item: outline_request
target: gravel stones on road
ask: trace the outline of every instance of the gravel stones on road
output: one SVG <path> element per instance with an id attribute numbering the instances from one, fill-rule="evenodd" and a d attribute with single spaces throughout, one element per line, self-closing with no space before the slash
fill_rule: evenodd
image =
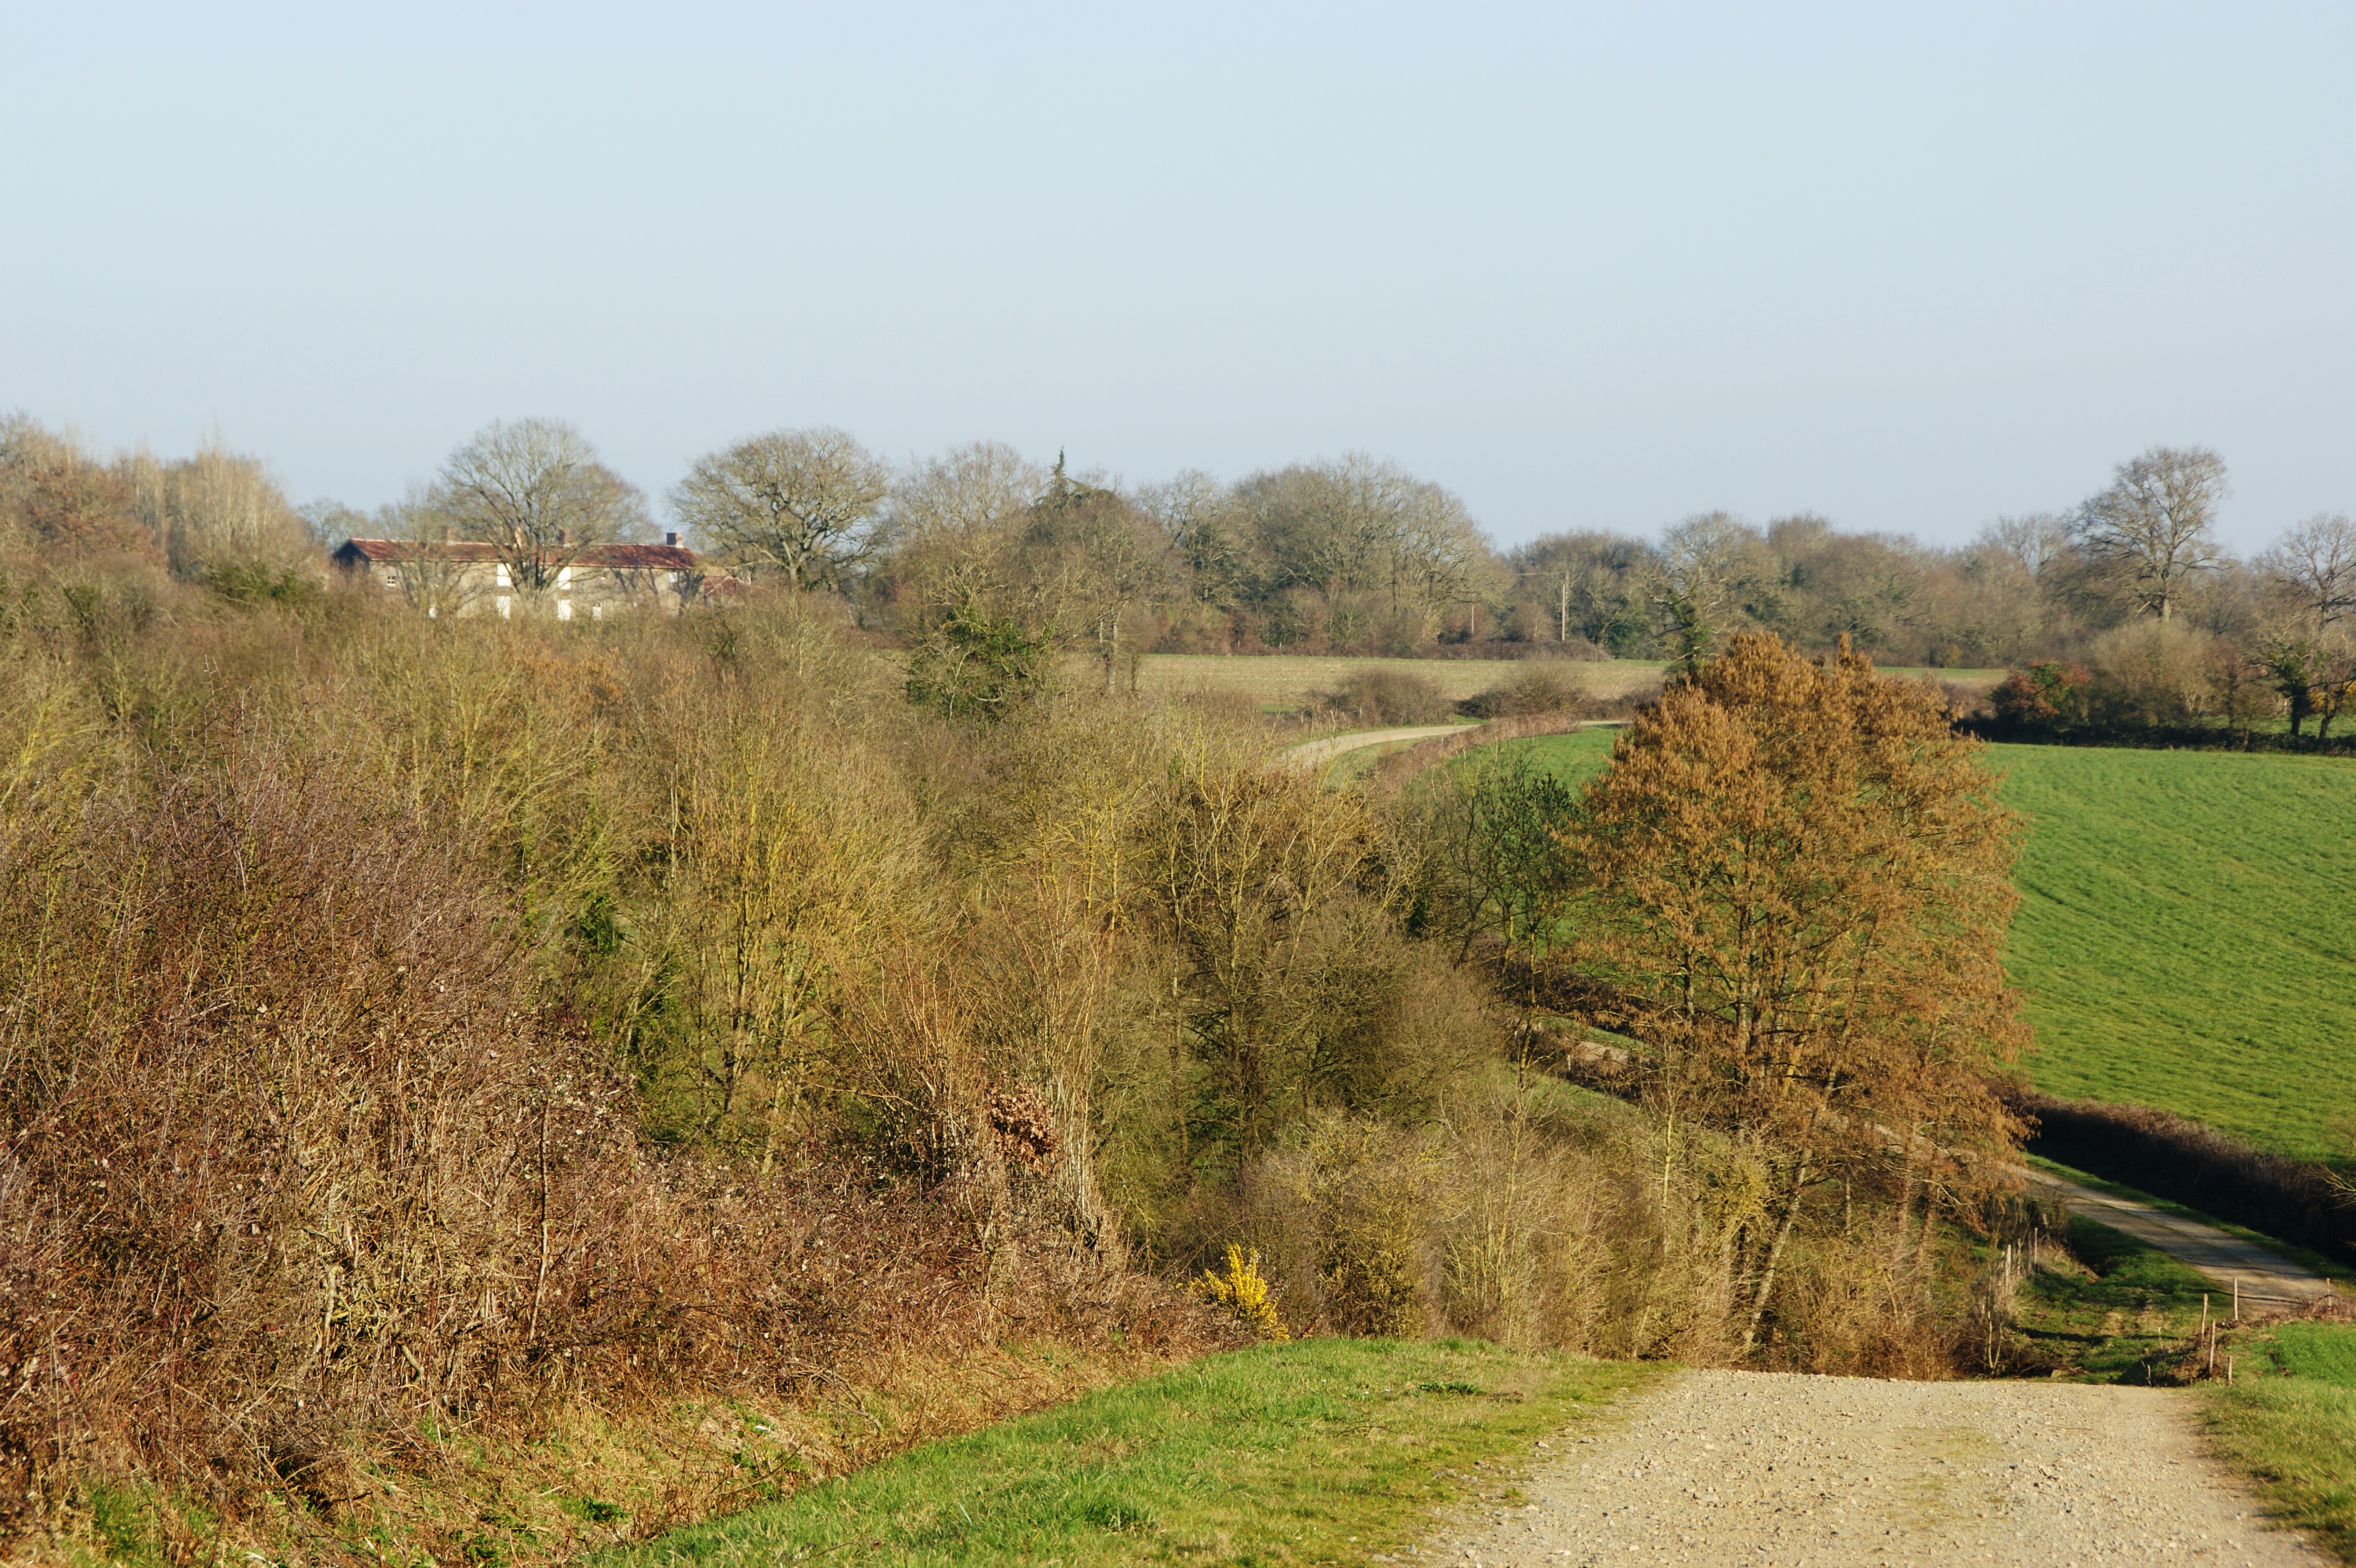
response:
<path id="1" fill-rule="evenodd" d="M 2264 1520 L 2251 1493 L 2204 1454 L 2191 1423 L 2191 1396 L 2178 1391 L 2017 1381 L 1925 1383 L 1775 1374 L 1697 1370 L 1642 1400 L 1617 1426 L 1590 1438 L 1557 1437 L 1515 1501 L 1468 1510 L 1399 1562 L 1531 1568 L 1615 1563 L 1836 1565 L 1904 1563 L 2082 1565 L 2175 1562 L 2227 1564 L 2322 1564 L 2332 1560 Z"/>

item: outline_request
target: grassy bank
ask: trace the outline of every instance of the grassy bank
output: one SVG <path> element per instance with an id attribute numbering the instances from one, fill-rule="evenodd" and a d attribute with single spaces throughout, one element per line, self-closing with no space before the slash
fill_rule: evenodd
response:
<path id="1" fill-rule="evenodd" d="M 1059 1564 L 1073 1568 L 1201 1557 L 1226 1563 L 1359 1562 L 1413 1541 L 1440 1503 L 1509 1481 L 1556 1431 L 1596 1418 L 1612 1399 L 1657 1375 L 1651 1369 L 1509 1351 L 1481 1343 L 1323 1340 L 1230 1353 L 999 1427 L 933 1444 L 787 1499 L 596 1559 L 605 1564 L 833 1561 L 902 1565 Z"/>
<path id="2" fill-rule="evenodd" d="M 2040 1087 L 2063 1097 L 2144 1102 L 2195 1118 L 2302 1158 L 2337 1153 L 2330 1122 L 2356 1101 L 2356 763 L 2270 756 L 2007 746 L 1996 747 L 2007 802 L 2033 823 L 2016 877 L 2024 897 L 2013 928 L 2008 959 L 2041 1048 L 2029 1066 Z"/>
<path id="3" fill-rule="evenodd" d="M 813 1379 L 798 1391 L 706 1394 L 610 1409 L 579 1400 L 544 1409 L 526 1430 L 430 1422 L 398 1451 L 333 1462 L 334 1487 L 295 1486 L 245 1519 L 225 1521 L 188 1495 L 128 1482 L 87 1485 L 42 1537 L 16 1541 L 13 1551 L 34 1563 L 156 1565 L 177 1562 L 468 1563 L 522 1568 L 553 1563 L 852 1474 L 916 1445 L 986 1427 L 1168 1369 L 1176 1358 L 1167 1350 L 1038 1341 L 972 1348 L 959 1357 L 886 1356 L 844 1378 Z"/>
<path id="4" fill-rule="evenodd" d="M 2286 1323 L 2236 1341 L 2236 1378 L 2230 1385 L 2211 1387 L 2205 1413 L 2212 1439 L 2229 1459 L 2255 1478 L 2273 1512 L 2307 1529 L 2345 1560 L 2356 1563 L 2356 1324 Z"/>
<path id="5" fill-rule="evenodd" d="M 2204 1294 L 2214 1297 L 2219 1287 L 2203 1274 L 2141 1240 L 2083 1218 L 2072 1219 L 2067 1258 L 2044 1257 L 2040 1267 L 2027 1273 L 2015 1299 L 2013 1327 L 2019 1348 L 2015 1369 L 2097 1382 L 2146 1382 L 2157 1365 L 2178 1351 L 2197 1331 Z"/>

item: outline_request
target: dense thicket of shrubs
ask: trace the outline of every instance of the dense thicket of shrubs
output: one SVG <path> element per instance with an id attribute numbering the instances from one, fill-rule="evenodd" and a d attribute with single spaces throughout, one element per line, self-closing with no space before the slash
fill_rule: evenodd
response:
<path id="1" fill-rule="evenodd" d="M 1983 699 L 1967 698 L 1954 704 L 1965 728 L 1994 739 L 2094 745 L 2206 746 L 2228 744 L 2247 749 L 2323 751 L 2356 749 L 2356 736 L 2332 727 L 2356 698 L 2356 667 L 2344 636 L 2296 634 L 2249 624 L 2213 632 L 2192 626 L 2147 621 L 2122 627 L 2094 642 L 2088 662 L 2049 660 L 2012 671 Z"/>
<path id="2" fill-rule="evenodd" d="M 1724 1239 L 1760 1221 L 1744 1198 L 1762 1155 L 1689 1130 L 1665 1185 L 1645 1124 L 1502 1079 L 1516 1025 L 1449 946 L 1408 934 L 1421 858 L 1404 818 L 1267 762 L 1268 736 L 1179 707 L 1053 692 L 996 725 L 928 717 L 820 602 L 788 596 L 711 617 L 584 627 L 421 620 L 368 596 L 246 603 L 135 572 L 18 561 L 9 566 L 10 629 L 0 646 L 0 1090 L 9 1116 L 0 1250 L 11 1305 L 0 1352 L 21 1374 L 0 1397 L 12 1497 L 38 1501 L 91 1471 L 161 1480 L 230 1512 L 286 1486 L 323 1498 L 431 1420 L 517 1423 L 573 1397 L 624 1402 L 692 1388 L 788 1387 L 894 1345 L 933 1354 L 1008 1331 L 1204 1342 L 1215 1331 L 1169 1286 L 1240 1237 L 1263 1246 L 1296 1328 L 1460 1330 L 1628 1354 L 1732 1355 Z M 1772 1354 L 1794 1365 L 1928 1369 L 1946 1333 L 1915 1243 L 1864 1202 L 1801 1238 Z"/>

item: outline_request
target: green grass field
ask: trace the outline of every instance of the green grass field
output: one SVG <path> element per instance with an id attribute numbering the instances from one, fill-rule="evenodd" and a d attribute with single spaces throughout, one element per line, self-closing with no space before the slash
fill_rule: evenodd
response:
<path id="1" fill-rule="evenodd" d="M 1481 757 L 1519 755 L 1576 785 L 1601 772 L 1609 762 L 1612 747 L 1620 731 L 1615 728 L 1591 728 L 1567 735 L 1539 736 L 1505 742 L 1473 753 L 1457 762 L 1460 767 Z"/>
<path id="2" fill-rule="evenodd" d="M 1101 1568 L 1166 1561 L 1357 1563 L 1409 1545 L 1447 1501 L 1503 1491 L 1567 1427 L 1596 1420 L 1614 1397 L 1652 1381 L 1659 1369 L 1516 1351 L 1480 1343 L 1322 1340 L 1229 1353 L 957 1439 L 938 1442 L 788 1498 L 590 1560 L 609 1564 L 854 1562 L 904 1568 L 1060 1563 L 1063 1568 Z"/>
<path id="3" fill-rule="evenodd" d="M 2282 1375 L 2307 1379 L 2356 1391 L 2356 1328 L 2341 1323 L 2297 1322 L 2279 1325 L 2270 1334 L 2264 1351 L 2269 1369 Z"/>
<path id="4" fill-rule="evenodd" d="M 2057 1095 L 2155 1104 L 2303 1157 L 2346 1151 L 2332 1124 L 2356 1111 L 2356 762 L 2258 755 L 2007 746 L 1993 748 L 2006 802 L 2032 822 L 2016 879 L 2022 894 L 2008 958 L 2041 1047 L 2030 1069 L 2040 1086 Z"/>

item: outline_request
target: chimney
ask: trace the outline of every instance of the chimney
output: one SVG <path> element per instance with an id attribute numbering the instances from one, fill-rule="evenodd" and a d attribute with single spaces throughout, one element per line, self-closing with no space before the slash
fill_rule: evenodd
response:
<path id="1" fill-rule="evenodd" d="M 451 544 L 455 540 L 455 526 L 445 523 L 440 528 L 440 542 L 445 545 Z"/>
<path id="2" fill-rule="evenodd" d="M 670 547 L 677 547 L 680 542 L 680 533 L 675 531 L 665 532 L 663 539 L 664 545 Z"/>
<path id="3" fill-rule="evenodd" d="M 570 547 L 571 542 L 570 529 L 559 529 L 557 542 L 560 547 Z"/>

